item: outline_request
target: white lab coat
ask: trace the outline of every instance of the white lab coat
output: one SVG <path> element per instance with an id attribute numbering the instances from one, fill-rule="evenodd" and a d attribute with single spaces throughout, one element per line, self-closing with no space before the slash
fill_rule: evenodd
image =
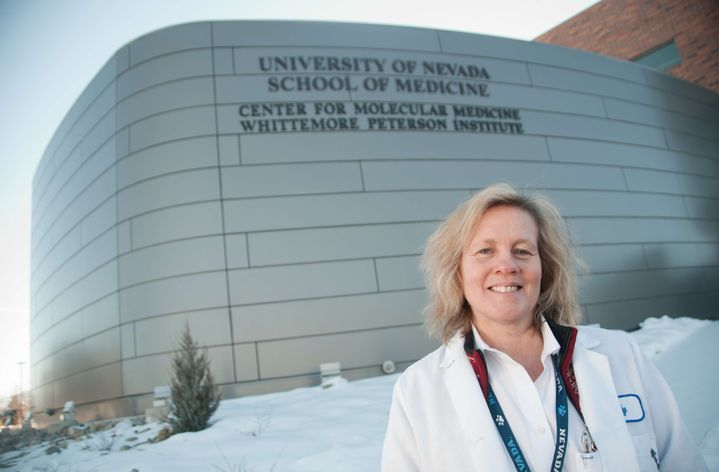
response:
<path id="1" fill-rule="evenodd" d="M 707 467 L 687 431 L 670 389 L 654 365 L 646 359 L 630 336 L 622 332 L 580 326 L 574 350 L 573 363 L 584 417 L 599 451 L 604 470 L 613 472 L 658 471 L 651 450 L 657 451 L 662 471 L 708 471 Z M 426 472 L 513 471 L 514 467 L 492 420 L 473 370 L 464 353 L 464 338 L 458 335 L 443 346 L 411 366 L 402 374 L 395 385 L 382 459 L 382 471 L 388 472 L 422 471 Z M 622 407 L 625 402 L 630 418 L 626 423 Z M 567 451 L 567 460 L 574 453 L 577 464 L 579 451 Z"/>

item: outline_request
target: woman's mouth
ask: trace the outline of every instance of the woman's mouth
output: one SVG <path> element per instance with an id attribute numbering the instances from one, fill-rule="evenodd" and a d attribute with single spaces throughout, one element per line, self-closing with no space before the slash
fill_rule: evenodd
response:
<path id="1" fill-rule="evenodd" d="M 489 290 L 500 293 L 509 293 L 518 291 L 521 287 L 522 286 L 514 285 L 497 285 L 489 287 Z"/>

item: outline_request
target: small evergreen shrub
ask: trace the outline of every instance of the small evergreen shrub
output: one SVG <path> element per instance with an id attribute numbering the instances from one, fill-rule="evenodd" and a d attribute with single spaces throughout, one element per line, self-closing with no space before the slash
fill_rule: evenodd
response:
<path id="1" fill-rule="evenodd" d="M 181 335 L 179 349 L 175 354 L 172 360 L 172 371 L 171 394 L 172 400 L 170 410 L 170 423 L 173 434 L 182 432 L 199 431 L 206 428 L 209 420 L 219 405 L 221 394 L 214 384 L 206 351 L 200 351 L 197 344 L 192 337 L 188 325 Z"/>

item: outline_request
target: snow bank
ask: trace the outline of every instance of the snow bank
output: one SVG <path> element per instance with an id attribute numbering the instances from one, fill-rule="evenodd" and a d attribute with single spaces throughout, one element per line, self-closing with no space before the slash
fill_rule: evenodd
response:
<path id="1" fill-rule="evenodd" d="M 317 387 L 223 401 L 213 418 L 211 427 L 202 432 L 178 434 L 160 443 L 148 444 L 163 425 L 134 425 L 128 420 L 122 421 L 112 429 L 68 442 L 62 452 L 46 455 L 47 444 L 0 456 L 0 469 L 26 471 L 80 472 L 85 471 L 200 471 L 211 470 L 237 472 L 294 471 L 365 472 L 379 470 L 380 456 L 395 375 L 338 384 L 328 390 Z M 665 318 L 648 318 L 633 335 L 642 349 L 659 367 L 674 391 L 691 433 L 713 471 L 719 471 L 719 407 L 712 401 L 719 385 L 719 322 L 683 318 Z"/>

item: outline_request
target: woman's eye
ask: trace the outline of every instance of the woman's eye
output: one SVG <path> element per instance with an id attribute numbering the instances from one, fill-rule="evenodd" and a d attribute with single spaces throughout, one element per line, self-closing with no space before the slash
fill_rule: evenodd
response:
<path id="1" fill-rule="evenodd" d="M 531 255 L 531 252 L 529 250 L 523 249 L 516 249 L 515 248 L 514 253 L 521 256 L 527 256 Z"/>
<path id="2" fill-rule="evenodd" d="M 492 253 L 492 249 L 490 248 L 482 248 L 477 251 L 477 254 L 480 254 L 487 255 Z"/>

